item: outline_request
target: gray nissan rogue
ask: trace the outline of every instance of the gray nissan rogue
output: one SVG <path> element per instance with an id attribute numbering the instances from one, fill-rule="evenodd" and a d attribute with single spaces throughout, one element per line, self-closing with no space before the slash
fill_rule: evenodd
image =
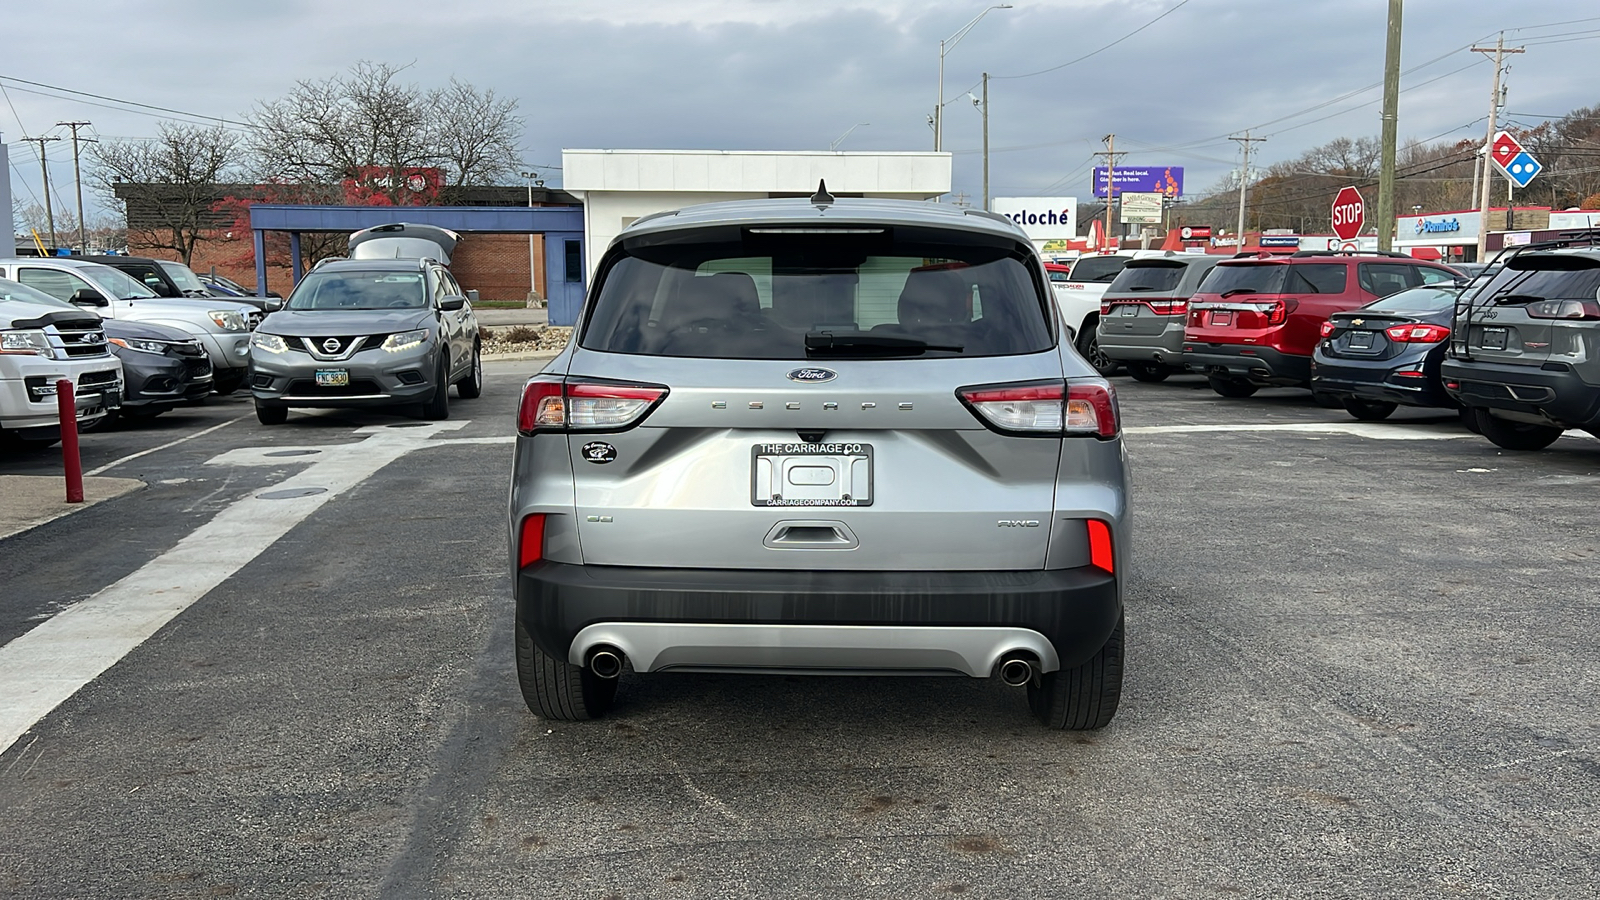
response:
<path id="1" fill-rule="evenodd" d="M 905 201 L 835 199 L 822 187 L 814 197 L 710 204 L 646 217 L 632 223 L 605 249 L 572 342 L 522 391 L 510 502 L 509 536 L 516 605 L 515 640 L 520 684 L 529 709 L 550 719 L 592 719 L 611 705 L 622 673 L 687 672 L 964 675 L 1025 686 L 1032 710 L 1049 727 L 1083 729 L 1107 725 L 1120 698 L 1123 650 L 1122 586 L 1130 547 L 1125 461 L 1114 391 L 1075 351 L 1056 314 L 1042 263 L 1023 232 L 1008 220 L 979 211 Z"/>

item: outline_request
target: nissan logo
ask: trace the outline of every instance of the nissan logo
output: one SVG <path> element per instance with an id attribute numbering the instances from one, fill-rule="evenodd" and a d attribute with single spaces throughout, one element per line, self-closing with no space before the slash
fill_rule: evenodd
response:
<path id="1" fill-rule="evenodd" d="M 804 383 L 823 383 L 832 381 L 837 377 L 837 373 L 829 369 L 818 367 L 806 367 L 793 370 L 787 374 L 787 378 L 792 381 Z"/>
<path id="2" fill-rule="evenodd" d="M 321 344 L 326 353 L 335 353 L 339 351 L 341 344 L 337 338 L 329 338 Z"/>

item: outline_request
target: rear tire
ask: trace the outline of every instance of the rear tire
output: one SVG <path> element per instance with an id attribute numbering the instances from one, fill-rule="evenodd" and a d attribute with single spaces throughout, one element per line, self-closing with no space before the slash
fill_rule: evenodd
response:
<path id="1" fill-rule="evenodd" d="M 461 381 L 457 383 L 458 396 L 463 399 L 475 399 L 481 395 L 482 385 L 482 374 L 481 347 L 475 342 L 470 370 L 468 375 Z"/>
<path id="2" fill-rule="evenodd" d="M 1348 397 L 1343 400 L 1343 406 L 1351 415 L 1360 420 L 1367 421 L 1376 421 L 1388 418 L 1398 407 L 1398 403 L 1378 401 L 1371 401 L 1353 397 Z"/>
<path id="3" fill-rule="evenodd" d="M 1097 322 L 1085 321 L 1083 330 L 1077 342 L 1077 348 L 1082 356 L 1093 366 L 1100 375 L 1108 377 L 1114 374 L 1118 366 L 1117 362 L 1104 354 L 1099 345 L 1097 331 Z"/>
<path id="4" fill-rule="evenodd" d="M 1510 421 L 1492 416 L 1485 410 L 1479 410 L 1478 419 L 1481 434 L 1503 449 L 1518 451 L 1534 451 L 1544 449 L 1557 440 L 1564 432 L 1563 428 Z"/>
<path id="5" fill-rule="evenodd" d="M 1167 379 L 1172 373 L 1171 369 L 1163 365 L 1144 363 L 1135 363 L 1129 362 L 1126 366 L 1131 377 L 1136 381 L 1146 383 L 1158 383 Z"/>
<path id="6" fill-rule="evenodd" d="M 423 405 L 423 418 L 434 421 L 449 419 L 449 395 L 448 366 L 447 361 L 441 351 L 435 379 L 436 390 L 431 400 Z"/>
<path id="7" fill-rule="evenodd" d="M 255 404 L 256 417 L 261 424 L 271 426 L 285 424 L 288 414 L 288 408 L 284 406 L 265 404 L 258 400 Z"/>
<path id="8" fill-rule="evenodd" d="M 1120 616 L 1116 627 L 1103 647 L 1090 659 L 1074 669 L 1064 669 L 1038 676 L 1028 686 L 1028 700 L 1033 713 L 1048 729 L 1085 730 L 1102 728 L 1110 722 L 1119 706 L 1123 677 L 1124 651 L 1124 622 Z"/>
<path id="9" fill-rule="evenodd" d="M 532 639 L 519 618 L 516 623 L 516 662 L 520 687 L 526 704 L 531 711 L 545 719 L 559 721 L 581 721 L 597 718 L 612 706 L 620 679 L 602 679 L 585 668 L 576 666 L 546 654 Z"/>
<path id="10" fill-rule="evenodd" d="M 1224 397 L 1236 399 L 1248 398 L 1256 393 L 1260 388 L 1244 379 L 1214 375 L 1208 377 L 1209 384 L 1213 391 Z"/>

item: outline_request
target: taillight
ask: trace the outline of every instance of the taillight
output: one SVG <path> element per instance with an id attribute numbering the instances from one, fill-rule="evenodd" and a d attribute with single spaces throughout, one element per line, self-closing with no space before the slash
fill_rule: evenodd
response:
<path id="1" fill-rule="evenodd" d="M 525 517 L 521 523 L 519 538 L 519 568 L 541 561 L 543 557 L 545 514 L 532 514 Z"/>
<path id="2" fill-rule="evenodd" d="M 1286 320 L 1289 309 L 1284 300 L 1277 300 L 1262 309 L 1267 318 L 1267 326 L 1282 325 Z"/>
<path id="3" fill-rule="evenodd" d="M 608 431 L 621 430 L 635 425 L 666 397 L 669 391 L 667 386 L 551 376 L 534 376 L 524 387 L 518 418 L 518 431 L 524 435 L 554 431 Z"/>
<path id="4" fill-rule="evenodd" d="M 1100 307 L 1100 312 L 1102 316 L 1108 315 L 1112 312 L 1113 306 L 1112 304 L 1103 302 Z"/>
<path id="5" fill-rule="evenodd" d="M 1185 315 L 1188 310 L 1188 301 L 1184 299 L 1165 301 L 1151 301 L 1149 305 L 1153 312 L 1158 315 Z"/>
<path id="6" fill-rule="evenodd" d="M 1322 324 L 1320 330 L 1321 336 L 1325 338 L 1331 336 L 1336 329 L 1336 325 L 1330 320 L 1325 320 Z"/>
<path id="7" fill-rule="evenodd" d="M 1390 341 L 1398 343 L 1436 343 L 1446 340 L 1450 334 L 1450 328 L 1438 325 L 1425 324 L 1423 325 L 1396 325 L 1385 329 L 1385 334 Z"/>
<path id="8" fill-rule="evenodd" d="M 1108 573 L 1114 573 L 1114 555 L 1111 531 L 1107 522 L 1095 519 L 1091 519 L 1086 521 L 1088 533 L 1091 565 Z"/>
<path id="9" fill-rule="evenodd" d="M 1055 381 L 973 386 L 957 389 L 957 396 L 988 426 L 1003 433 L 1044 436 L 1051 435 L 1092 435 L 1102 438 L 1114 438 L 1120 432 L 1114 389 L 1102 378 L 1070 382 Z"/>
<path id="10" fill-rule="evenodd" d="M 1552 319 L 1572 319 L 1587 320 L 1600 319 L 1600 301 L 1567 299 L 1565 300 L 1548 300 L 1531 303 L 1525 308 L 1529 318 Z"/>

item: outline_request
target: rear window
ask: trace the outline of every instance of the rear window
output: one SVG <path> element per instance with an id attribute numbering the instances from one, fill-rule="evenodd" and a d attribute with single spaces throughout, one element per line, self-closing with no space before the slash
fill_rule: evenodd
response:
<path id="1" fill-rule="evenodd" d="M 1129 262 L 1128 257 L 1095 257 L 1082 257 L 1071 270 L 1070 280 L 1078 282 L 1103 283 L 1111 283 Z"/>
<path id="2" fill-rule="evenodd" d="M 602 270 L 603 283 L 579 343 L 591 350 L 654 356 L 743 359 L 837 358 L 843 346 L 863 357 L 962 357 L 1010 355 L 1043 351 L 1053 346 L 1045 300 L 1020 247 L 969 246 L 960 233 L 923 232 L 920 236 L 898 235 L 891 229 L 863 229 L 849 234 L 776 228 L 710 229 L 697 241 L 697 232 L 629 245 Z"/>
<path id="3" fill-rule="evenodd" d="M 1209 294 L 1260 293 L 1281 293 L 1284 277 L 1289 266 L 1281 263 L 1261 264 L 1220 264 L 1203 280 L 1200 290 Z"/>
<path id="4" fill-rule="evenodd" d="M 1184 263 L 1159 260 L 1135 260 L 1120 272 L 1111 283 L 1108 293 L 1129 292 L 1167 292 L 1175 290 L 1181 281 L 1186 267 Z"/>

